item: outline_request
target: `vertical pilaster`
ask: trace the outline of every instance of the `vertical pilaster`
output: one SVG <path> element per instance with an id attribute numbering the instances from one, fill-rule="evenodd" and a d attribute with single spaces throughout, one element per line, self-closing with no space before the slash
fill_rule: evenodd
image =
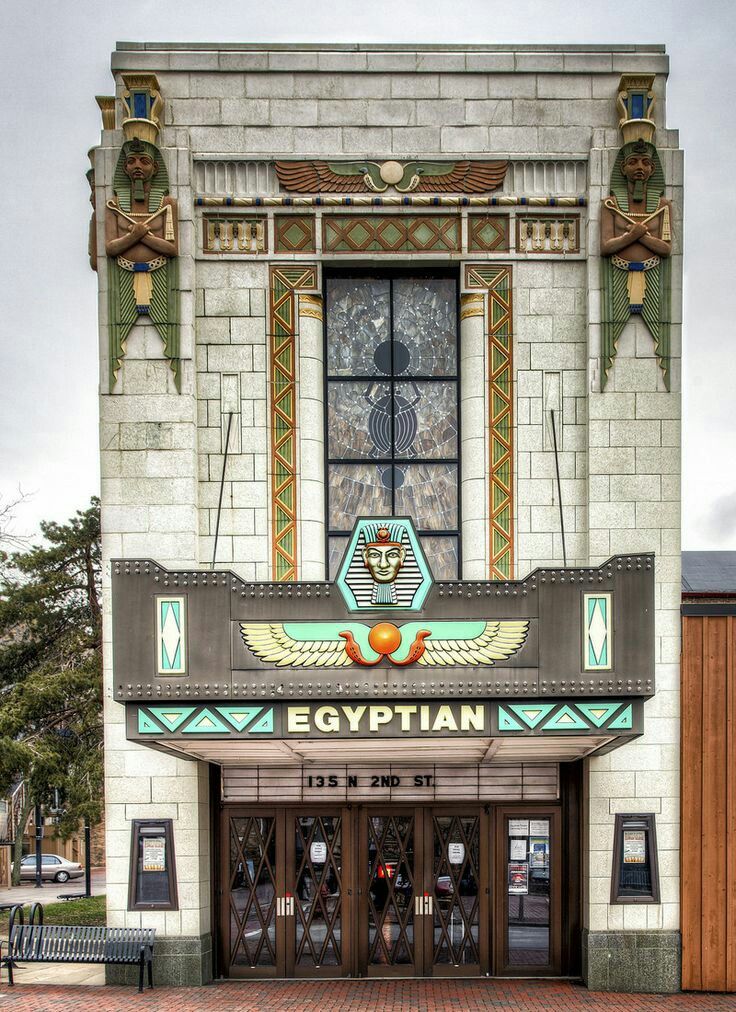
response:
<path id="1" fill-rule="evenodd" d="M 646 702 L 644 735 L 624 748 L 587 761 L 589 832 L 587 851 L 587 903 L 585 914 L 588 931 L 588 983 L 613 989 L 665 990 L 679 987 L 680 865 L 679 843 L 680 825 L 680 720 L 679 679 L 681 577 L 680 542 L 680 366 L 682 187 L 668 185 L 665 195 L 673 201 L 673 228 L 670 391 L 666 387 L 652 337 L 640 317 L 632 314 L 621 334 L 604 392 L 600 392 L 600 259 L 594 254 L 589 261 L 589 331 L 588 515 L 591 565 L 614 555 L 632 555 L 646 551 L 655 553 L 655 697 Z M 661 899 L 659 904 L 611 905 L 609 901 L 614 818 L 619 812 L 654 813 L 656 820 Z M 605 196 L 616 150 L 603 147 L 591 152 L 591 172 L 589 249 L 597 255 L 600 201 Z M 664 131 L 660 151 L 667 181 L 681 178 L 676 136 Z M 640 960 L 652 960 L 648 975 L 634 967 L 630 951 L 628 968 L 610 952 L 619 945 L 614 936 L 623 931 L 629 947 L 645 951 Z"/>
<path id="2" fill-rule="evenodd" d="M 324 413 L 325 404 L 323 317 L 323 300 L 321 294 L 301 293 L 298 298 L 298 437 L 299 474 L 298 479 L 299 578 L 306 581 L 325 579 L 326 557 Z"/>
<path id="3" fill-rule="evenodd" d="M 462 579 L 486 580 L 489 571 L 488 504 L 489 485 L 487 479 L 487 419 L 488 415 L 486 337 L 485 331 L 486 307 L 486 295 L 483 291 L 461 294 L 460 319 L 460 404 L 462 516 Z"/>
<path id="4" fill-rule="evenodd" d="M 466 292 L 484 292 L 486 306 L 485 323 L 487 343 L 485 382 L 487 389 L 487 411 L 485 424 L 488 428 L 488 505 L 489 539 L 487 576 L 493 579 L 506 580 L 514 577 L 514 426 L 513 341 L 511 267 L 486 264 L 464 264 L 463 287 Z"/>
<path id="5" fill-rule="evenodd" d="M 297 400 L 296 371 L 298 351 L 298 291 L 315 292 L 317 285 L 317 268 L 312 265 L 290 264 L 270 267 L 270 315 L 268 377 L 270 396 L 270 458 L 272 579 L 286 583 L 298 579 L 298 542 L 299 522 L 297 481 L 298 471 Z"/>

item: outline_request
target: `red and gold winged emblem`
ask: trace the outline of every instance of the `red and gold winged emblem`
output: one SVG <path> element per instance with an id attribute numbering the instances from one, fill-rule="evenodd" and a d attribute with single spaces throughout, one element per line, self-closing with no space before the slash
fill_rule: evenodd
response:
<path id="1" fill-rule="evenodd" d="M 245 644 L 260 660 L 281 667 L 340 667 L 352 665 L 375 666 L 386 659 L 393 665 L 401 667 L 416 664 L 424 666 L 492 666 L 511 657 L 521 649 L 528 635 L 529 620 L 474 620 L 413 622 L 398 626 L 390 622 L 380 622 L 374 625 L 356 622 L 240 623 L 241 636 Z"/>
<path id="2" fill-rule="evenodd" d="M 280 185 L 287 191 L 302 193 L 327 193 L 384 192 L 391 186 L 401 193 L 417 192 L 474 194 L 490 192 L 503 184 L 508 164 L 506 161 L 481 162 L 468 160 L 447 162 L 410 161 L 401 163 L 393 160 L 381 162 L 367 160 L 350 162 L 307 161 L 292 162 L 276 161 L 275 166 Z"/>

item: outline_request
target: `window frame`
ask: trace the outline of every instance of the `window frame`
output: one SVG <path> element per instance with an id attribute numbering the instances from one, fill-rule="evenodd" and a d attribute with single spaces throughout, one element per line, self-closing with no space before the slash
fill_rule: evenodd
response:
<path id="1" fill-rule="evenodd" d="M 158 910 L 163 911 L 179 910 L 176 862 L 174 844 L 173 819 L 143 819 L 133 820 L 131 828 L 131 841 L 128 898 L 128 911 Z M 138 854 L 140 842 L 147 835 L 165 836 L 165 859 L 166 867 L 163 873 L 167 876 L 168 894 L 167 900 L 162 902 L 146 902 L 138 899 Z M 153 833 L 159 827 L 164 831 L 162 832 Z"/>
<path id="2" fill-rule="evenodd" d="M 617 813 L 615 817 L 610 903 L 614 905 L 627 904 L 657 904 L 661 903 L 656 833 L 656 816 L 652 813 L 641 814 L 633 813 Z M 646 854 L 650 872 L 651 888 L 648 892 L 630 895 L 621 895 L 620 873 L 623 848 L 623 833 L 628 828 L 633 828 L 630 823 L 637 823 L 635 829 L 642 829 L 646 834 Z"/>
<path id="3" fill-rule="evenodd" d="M 461 418 L 461 331 L 460 304 L 461 284 L 460 271 L 458 265 L 413 265 L 384 267 L 380 264 L 355 266 L 345 265 L 324 267 L 322 280 L 323 292 L 323 388 L 324 392 L 323 415 L 324 464 L 325 572 L 330 580 L 330 546 L 332 539 L 343 539 L 347 548 L 351 530 L 334 530 L 330 525 L 330 466 L 342 464 L 379 464 L 392 467 L 415 464 L 451 464 L 457 467 L 457 527 L 434 530 L 416 527 L 420 543 L 427 537 L 453 537 L 457 546 L 457 575 L 451 579 L 458 582 L 462 575 L 462 441 Z M 393 372 L 389 375 L 331 377 L 329 373 L 328 354 L 328 310 L 327 289 L 330 280 L 336 278 L 357 278 L 387 280 L 390 285 L 390 312 L 389 335 L 393 342 L 393 282 L 398 279 L 416 278 L 423 279 L 451 279 L 455 282 L 456 368 L 454 374 L 445 376 L 394 376 Z M 423 382 L 453 382 L 455 386 L 457 449 L 456 457 L 410 459 L 393 455 L 389 458 L 332 458 L 329 453 L 329 394 L 330 382 L 341 382 L 385 382 L 389 385 L 392 398 L 395 384 L 408 381 Z M 395 489 L 391 489 L 391 516 L 395 515 Z"/>

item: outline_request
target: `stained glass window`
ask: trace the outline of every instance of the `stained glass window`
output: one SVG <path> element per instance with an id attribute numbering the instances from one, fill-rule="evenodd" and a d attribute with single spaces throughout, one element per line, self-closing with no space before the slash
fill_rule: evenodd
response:
<path id="1" fill-rule="evenodd" d="M 363 515 L 408 515 L 413 518 L 436 579 L 459 578 L 459 462 L 457 350 L 457 281 L 449 277 L 400 277 L 338 276 L 326 280 L 328 511 L 330 577 L 334 575 L 356 517 Z"/>

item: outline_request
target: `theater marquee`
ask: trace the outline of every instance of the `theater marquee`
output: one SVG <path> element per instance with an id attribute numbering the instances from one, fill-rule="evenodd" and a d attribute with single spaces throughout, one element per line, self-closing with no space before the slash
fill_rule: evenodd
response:
<path id="1" fill-rule="evenodd" d="M 616 557 L 596 568 L 537 570 L 523 580 L 510 582 L 435 582 L 410 519 L 390 517 L 357 520 L 334 583 L 263 584 L 246 582 L 229 572 L 171 572 L 147 560 L 113 562 L 114 697 L 127 705 L 128 738 L 205 755 L 191 743 L 218 739 L 255 744 L 258 740 L 445 739 L 572 736 L 595 736 L 601 747 L 643 732 L 642 701 L 654 693 L 653 556 Z"/>

